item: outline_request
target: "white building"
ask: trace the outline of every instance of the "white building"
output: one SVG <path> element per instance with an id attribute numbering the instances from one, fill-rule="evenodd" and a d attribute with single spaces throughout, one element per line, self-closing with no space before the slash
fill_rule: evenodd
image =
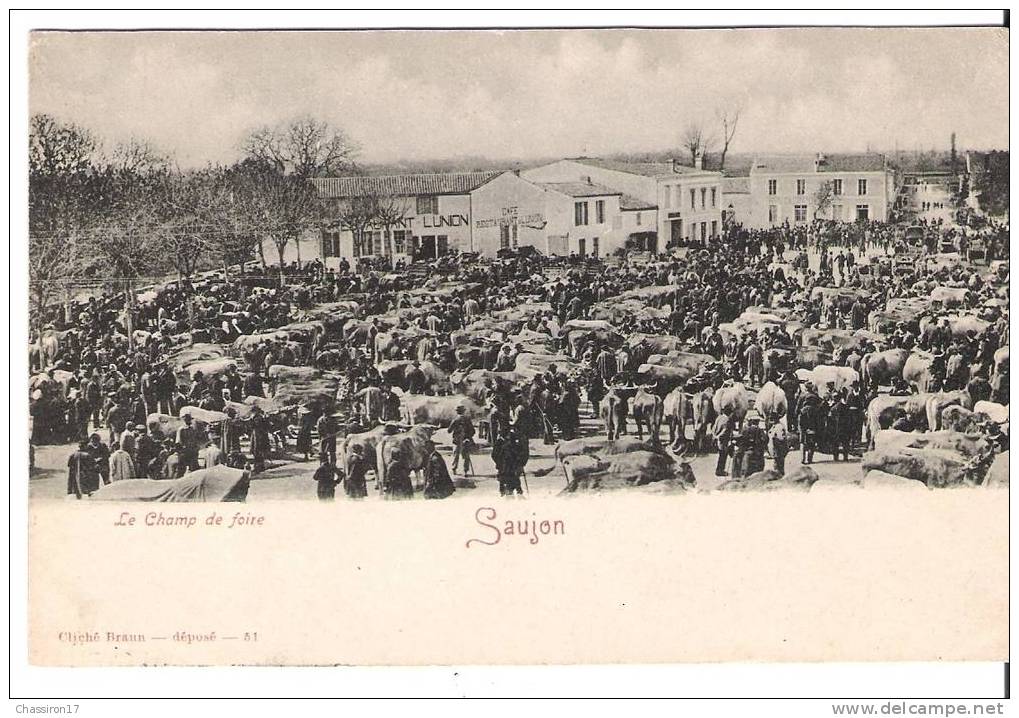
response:
<path id="1" fill-rule="evenodd" d="M 780 225 L 787 222 L 791 225 L 808 223 L 816 217 L 850 222 L 860 220 L 887 220 L 889 209 L 893 206 L 895 189 L 894 172 L 887 166 L 884 156 L 875 154 L 819 154 L 815 155 L 777 155 L 756 158 L 744 183 L 728 177 L 724 185 L 728 193 L 724 201 L 726 209 L 732 207 L 737 221 L 750 228 L 765 228 Z"/>
<path id="2" fill-rule="evenodd" d="M 321 257 L 327 266 L 336 266 L 342 257 L 352 260 L 362 257 L 393 256 L 409 259 L 413 257 L 429 259 L 454 251 L 472 252 L 472 192 L 503 173 L 496 171 L 488 172 L 316 178 L 311 180 L 323 204 L 326 217 L 321 235 Z M 379 198 L 392 209 L 393 221 L 389 227 L 378 221 L 372 222 L 367 228 L 362 242 L 355 242 L 353 234 L 340 220 L 345 210 L 358 201 L 368 197 Z"/>
<path id="3" fill-rule="evenodd" d="M 673 163 L 618 162 L 592 158 L 575 158 L 562 160 L 521 172 L 521 177 L 536 183 L 584 182 L 596 184 L 621 192 L 620 208 L 627 233 L 624 242 L 628 247 L 659 252 L 681 241 L 707 241 L 720 235 L 722 212 L 721 173 Z"/>

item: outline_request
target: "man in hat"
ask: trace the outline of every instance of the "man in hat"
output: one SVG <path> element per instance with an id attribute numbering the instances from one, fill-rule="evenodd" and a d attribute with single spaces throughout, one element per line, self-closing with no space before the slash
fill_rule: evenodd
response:
<path id="1" fill-rule="evenodd" d="M 402 499 L 413 498 L 414 491 L 409 469 L 406 465 L 402 450 L 398 447 L 394 447 L 384 470 L 385 476 L 382 488 L 383 497 L 387 499 Z"/>
<path id="2" fill-rule="evenodd" d="M 193 418 L 189 412 L 185 412 L 182 417 L 184 424 L 177 430 L 175 439 L 182 464 L 185 470 L 193 471 L 198 469 L 198 452 L 201 445 L 198 426 L 194 425 Z"/>
<path id="3" fill-rule="evenodd" d="M 713 426 L 713 438 L 718 450 L 718 454 L 715 471 L 715 475 L 720 477 L 728 475 L 725 469 L 734 427 L 734 421 L 728 408 L 723 408 L 716 419 Z"/>
<path id="4" fill-rule="evenodd" d="M 337 429 L 336 424 L 332 416 L 327 412 L 323 412 L 316 422 L 316 427 L 320 440 L 320 454 L 324 454 L 328 456 L 331 463 L 335 465 L 336 457 L 336 439 Z"/>
<path id="5" fill-rule="evenodd" d="M 420 362 L 415 359 L 412 364 L 406 371 L 405 377 L 408 393 L 417 394 L 421 394 L 425 392 L 426 384 L 426 377 L 420 366 Z"/>
<path id="6" fill-rule="evenodd" d="M 748 476 L 765 469 L 765 453 L 768 443 L 768 438 L 761 426 L 761 417 L 757 412 L 752 410 L 746 415 L 744 427 L 737 441 L 738 448 L 742 455 L 741 475 Z"/>
<path id="7" fill-rule="evenodd" d="M 206 469 L 222 464 L 225 456 L 222 450 L 218 444 L 218 437 L 211 433 L 208 441 L 200 453 L 200 460 Z"/>
<path id="8" fill-rule="evenodd" d="M 460 460 L 463 459 L 463 473 L 466 477 L 469 471 L 473 473 L 470 451 L 475 433 L 475 428 L 471 419 L 466 414 L 466 407 L 461 404 L 456 407 L 456 416 L 450 425 L 449 432 L 453 442 L 454 448 L 452 460 L 452 472 L 456 473 Z"/>
<path id="9" fill-rule="evenodd" d="M 366 474 L 369 468 L 363 454 L 363 447 L 357 443 L 350 447 L 350 453 L 347 459 L 347 473 L 343 480 L 346 493 L 349 498 L 361 499 L 367 497 Z"/>
<path id="10" fill-rule="evenodd" d="M 113 482 L 124 480 L 129 480 L 135 478 L 136 473 L 133 460 L 129 453 L 124 450 L 118 442 L 112 442 L 112 452 L 110 458 L 110 480 Z"/>
<path id="11" fill-rule="evenodd" d="M 100 488 L 100 477 L 92 454 L 88 449 L 88 442 L 80 441 L 77 450 L 68 458 L 68 478 L 67 491 L 68 495 L 74 494 L 78 500 L 84 496 L 90 496 Z"/>
<path id="12" fill-rule="evenodd" d="M 326 501 L 332 501 L 335 497 L 335 488 L 339 481 L 338 472 L 327 454 L 324 453 L 320 455 L 320 464 L 314 473 L 313 478 L 317 484 L 317 496 L 319 500 Z"/>

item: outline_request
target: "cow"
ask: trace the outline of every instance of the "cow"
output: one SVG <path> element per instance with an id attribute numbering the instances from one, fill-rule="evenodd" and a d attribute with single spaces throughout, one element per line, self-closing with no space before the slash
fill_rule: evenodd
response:
<path id="1" fill-rule="evenodd" d="M 478 421 L 484 417 L 484 411 L 481 406 L 469 398 L 457 395 L 443 396 L 438 397 L 427 395 L 405 393 L 400 396 L 401 408 L 404 416 L 410 425 L 428 424 L 444 428 L 448 427 L 458 415 L 457 409 L 462 406 L 465 410 L 464 415 L 474 421 Z"/>
<path id="2" fill-rule="evenodd" d="M 588 455 L 571 456 L 563 460 L 563 467 L 567 477 L 567 487 L 563 492 L 616 490 L 647 485 L 653 483 L 669 481 L 678 490 L 683 490 L 684 486 L 692 477 L 692 472 L 684 472 L 681 479 L 677 463 L 672 457 L 662 453 L 647 451 L 635 451 L 599 457 Z"/>
<path id="3" fill-rule="evenodd" d="M 416 471 L 420 476 L 427 464 L 429 457 L 434 453 L 435 445 L 431 438 L 436 428 L 430 425 L 422 424 L 412 427 L 404 432 L 392 434 L 384 434 L 379 440 L 375 450 L 376 462 L 377 490 L 382 491 L 385 485 L 386 472 L 391 465 L 394 452 L 398 450 L 408 471 Z"/>
<path id="4" fill-rule="evenodd" d="M 631 412 L 634 418 L 637 430 L 637 439 L 643 441 L 643 427 L 647 428 L 650 439 L 655 444 L 660 443 L 660 430 L 663 412 L 663 403 L 661 398 L 644 387 L 639 387 L 631 403 Z"/>
<path id="5" fill-rule="evenodd" d="M 650 364 L 642 364 L 637 368 L 636 377 L 643 382 L 653 382 L 657 388 L 657 393 L 666 394 L 674 388 L 692 379 L 700 369 L 694 370 L 690 366 L 682 367 L 666 366 Z"/>
<path id="6" fill-rule="evenodd" d="M 668 426 L 669 432 L 669 443 L 674 449 L 686 444 L 685 428 L 687 415 L 692 412 L 691 401 L 684 388 L 680 386 L 670 392 L 662 401 L 662 407 L 663 417 Z"/>
<path id="7" fill-rule="evenodd" d="M 799 369 L 794 373 L 800 381 L 810 382 L 817 390 L 822 397 L 829 391 L 837 391 L 859 381 L 859 373 L 850 367 L 845 367 L 826 365 L 820 365 L 811 370 Z"/>
<path id="8" fill-rule="evenodd" d="M 773 382 L 768 381 L 759 389 L 755 402 L 755 409 L 764 417 L 766 428 L 770 428 L 775 423 L 786 417 L 788 409 L 788 402 L 784 391 Z"/>
<path id="9" fill-rule="evenodd" d="M 861 361 L 861 372 L 864 386 L 869 387 L 873 384 L 880 386 L 890 386 L 895 379 L 902 377 L 903 368 L 910 353 L 905 349 L 897 348 L 866 354 Z"/>
<path id="10" fill-rule="evenodd" d="M 947 429 L 922 433 L 898 431 L 893 429 L 881 429 L 874 437 L 874 451 L 894 452 L 904 448 L 954 451 L 968 457 L 978 456 L 989 450 L 989 445 L 982 435 L 965 433 Z"/>
<path id="11" fill-rule="evenodd" d="M 582 353 L 583 348 L 593 341 L 601 345 L 620 346 L 624 338 L 615 329 L 588 329 L 578 328 L 567 331 L 566 336 L 566 345 L 570 355 L 578 358 Z"/>
<path id="12" fill-rule="evenodd" d="M 916 353 L 911 353 L 904 363 L 902 370 L 902 377 L 905 382 L 913 387 L 918 392 L 923 393 L 929 391 L 932 377 L 931 378 L 930 366 L 932 359 L 931 355 L 925 352 L 920 352 Z"/>
<path id="13" fill-rule="evenodd" d="M 994 364 L 993 369 L 993 374 L 1000 374 L 1003 368 L 1007 368 L 1009 364 L 1009 346 L 1005 345 L 996 350 L 993 355 L 993 360 Z"/>
<path id="14" fill-rule="evenodd" d="M 410 360 L 386 360 L 376 364 L 379 375 L 391 385 L 408 391 L 407 373 L 416 361 Z M 448 394 L 451 390 L 450 377 L 438 365 L 430 361 L 417 362 L 425 378 L 425 393 L 432 394 Z"/>
<path id="15" fill-rule="evenodd" d="M 879 430 L 889 428 L 899 417 L 905 417 L 915 426 L 922 426 L 926 424 L 926 394 L 916 394 L 905 396 L 880 395 L 871 400 L 867 408 L 867 427 L 870 444 L 873 444 L 874 438 Z"/>
<path id="16" fill-rule="evenodd" d="M 525 376 L 532 377 L 536 374 L 543 373 L 548 370 L 551 365 L 555 365 L 559 373 L 576 373 L 582 370 L 582 366 L 567 356 L 559 354 L 540 354 L 524 352 L 517 355 L 515 362 L 515 371 Z"/>
<path id="17" fill-rule="evenodd" d="M 1003 424 L 1009 422 L 1009 406 L 990 401 L 978 401 L 972 408 L 974 412 L 979 415 L 984 415 L 994 423 L 999 424 Z"/>
<path id="18" fill-rule="evenodd" d="M 940 301 L 944 307 L 949 308 L 964 306 L 968 305 L 971 301 L 972 297 L 972 292 L 964 287 L 955 287 L 937 286 L 928 294 L 931 301 Z"/>
<path id="19" fill-rule="evenodd" d="M 369 467 L 373 467 L 377 465 L 376 447 L 384 436 L 393 434 L 399 431 L 401 427 L 394 425 L 381 425 L 365 432 L 347 434 L 338 447 L 346 475 L 350 476 L 350 462 L 353 456 L 353 447 L 357 446 L 361 448 L 363 458 Z"/>
<path id="20" fill-rule="evenodd" d="M 562 467 L 564 460 L 570 457 L 582 455 L 609 455 L 639 451 L 654 451 L 653 447 L 646 442 L 627 437 L 622 437 L 611 441 L 600 438 L 582 438 L 558 441 L 554 450 L 555 463 L 550 468 L 537 470 L 534 474 L 539 477 L 549 475 L 557 466 Z"/>
<path id="21" fill-rule="evenodd" d="M 861 465 L 864 472 L 876 470 L 922 482 L 928 487 L 939 488 L 960 484 L 967 481 L 965 469 L 968 459 L 958 452 L 941 449 L 917 448 L 904 447 L 889 451 L 873 451 L 865 453 Z"/>
<path id="22" fill-rule="evenodd" d="M 750 406 L 751 396 L 743 383 L 737 382 L 728 386 L 724 386 L 716 391 L 712 399 L 712 404 L 716 415 L 727 410 L 737 426 L 742 425 L 743 420 Z"/>
<path id="23" fill-rule="evenodd" d="M 707 354 L 703 354 L 678 351 L 672 351 L 666 354 L 662 354 L 656 353 L 649 356 L 644 363 L 654 365 L 685 369 L 689 372 L 690 376 L 695 375 L 705 365 L 714 361 L 713 357 Z"/>
<path id="24" fill-rule="evenodd" d="M 1009 488 L 1009 451 L 1006 450 L 996 456 L 984 477 L 983 482 L 983 486 L 989 488 Z"/>
<path id="25" fill-rule="evenodd" d="M 984 418 L 976 413 L 958 404 L 953 404 L 942 408 L 939 424 L 943 430 L 947 430 L 961 432 L 971 432 L 981 428 Z"/>
<path id="26" fill-rule="evenodd" d="M 799 346 L 795 347 L 793 359 L 796 367 L 801 368 L 812 369 L 818 366 L 831 363 L 832 357 L 831 352 L 825 351 L 818 347 Z"/>
<path id="27" fill-rule="evenodd" d="M 605 425 L 607 439 L 611 441 L 618 439 L 621 435 L 626 433 L 626 421 L 629 411 L 629 402 L 636 390 L 636 387 L 616 386 L 610 386 L 601 403 L 600 408 L 601 419 Z"/>
<path id="28" fill-rule="evenodd" d="M 750 476 L 726 480 L 716 488 L 721 491 L 763 491 L 788 490 L 809 491 L 819 478 L 816 472 L 810 467 L 803 466 L 788 474 L 784 475 L 773 469 L 768 469 L 756 472 Z"/>
<path id="29" fill-rule="evenodd" d="M 452 373 L 449 377 L 450 385 L 454 391 L 478 402 L 486 400 L 486 385 L 489 381 L 495 386 L 507 391 L 527 382 L 527 377 L 517 372 L 499 372 L 475 369 L 464 372 L 458 371 Z"/>
<path id="30" fill-rule="evenodd" d="M 682 350 L 684 343 L 676 337 L 665 335 L 634 333 L 627 338 L 626 345 L 631 351 L 638 363 L 646 362 L 651 355 L 660 355 Z"/>
<path id="31" fill-rule="evenodd" d="M 705 451 L 711 435 L 713 423 L 715 419 L 715 413 L 713 400 L 714 396 L 714 389 L 707 387 L 692 394 L 690 400 L 692 414 L 694 438 L 693 443 L 694 451 L 699 452 Z"/>
<path id="32" fill-rule="evenodd" d="M 915 491 L 926 491 L 928 490 L 924 483 L 878 470 L 869 470 L 865 475 L 861 484 L 862 488 L 867 489 L 888 490 L 886 489 Z"/>
<path id="33" fill-rule="evenodd" d="M 929 337 L 930 333 L 941 320 L 946 321 L 953 338 L 958 339 L 967 339 L 971 333 L 980 336 L 991 326 L 990 322 L 971 315 L 937 315 L 924 317 L 919 323 L 922 336 Z"/>

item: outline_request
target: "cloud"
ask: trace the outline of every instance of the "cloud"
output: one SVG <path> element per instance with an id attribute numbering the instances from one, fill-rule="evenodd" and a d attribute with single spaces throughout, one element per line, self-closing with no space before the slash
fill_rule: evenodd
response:
<path id="1" fill-rule="evenodd" d="M 478 154 L 500 159 L 675 147 L 686 123 L 699 120 L 713 127 L 714 108 L 740 101 L 745 109 L 733 151 L 853 150 L 874 147 L 945 146 L 954 130 L 962 147 L 1007 147 L 1007 36 L 990 29 L 787 30 L 378 32 L 268 33 L 41 33 L 33 36 L 29 108 L 89 126 L 113 143 L 136 135 L 172 152 L 187 166 L 236 160 L 242 138 L 250 128 L 309 113 L 341 126 L 361 145 L 363 162 L 437 158 Z"/>

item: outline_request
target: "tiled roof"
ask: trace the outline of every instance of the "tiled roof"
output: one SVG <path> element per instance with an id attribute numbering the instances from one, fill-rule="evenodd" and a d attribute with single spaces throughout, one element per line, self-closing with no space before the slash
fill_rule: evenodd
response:
<path id="1" fill-rule="evenodd" d="M 750 194 L 750 188 L 749 177 L 725 177 L 722 181 L 722 190 L 723 194 Z"/>
<path id="2" fill-rule="evenodd" d="M 620 198 L 620 209 L 626 211 L 631 211 L 650 210 L 657 209 L 657 206 L 641 199 L 624 193 Z"/>
<path id="3" fill-rule="evenodd" d="M 699 173 L 703 171 L 689 166 L 664 162 L 623 162 L 593 158 L 570 158 L 571 161 L 595 167 L 649 177 L 670 176 L 676 174 L 688 174 Z"/>
<path id="4" fill-rule="evenodd" d="M 313 178 L 311 181 L 321 199 L 336 199 L 363 196 L 374 194 L 409 197 L 416 196 L 459 194 L 466 194 L 500 175 L 503 171 L 489 171 L 487 172 L 395 175 L 383 176 L 356 176 L 325 178 Z"/>
<path id="5" fill-rule="evenodd" d="M 543 182 L 541 183 L 534 183 L 539 186 L 569 196 L 575 197 L 606 196 L 620 195 L 623 193 L 611 189 L 602 185 L 583 182 Z"/>
<path id="6" fill-rule="evenodd" d="M 869 172 L 880 171 L 885 168 L 885 159 L 883 155 L 870 153 L 846 154 L 823 154 L 823 160 L 817 170 L 821 172 Z M 787 154 L 779 155 L 760 156 L 753 163 L 752 171 L 759 173 L 767 172 L 797 174 L 814 173 L 817 154 Z"/>

